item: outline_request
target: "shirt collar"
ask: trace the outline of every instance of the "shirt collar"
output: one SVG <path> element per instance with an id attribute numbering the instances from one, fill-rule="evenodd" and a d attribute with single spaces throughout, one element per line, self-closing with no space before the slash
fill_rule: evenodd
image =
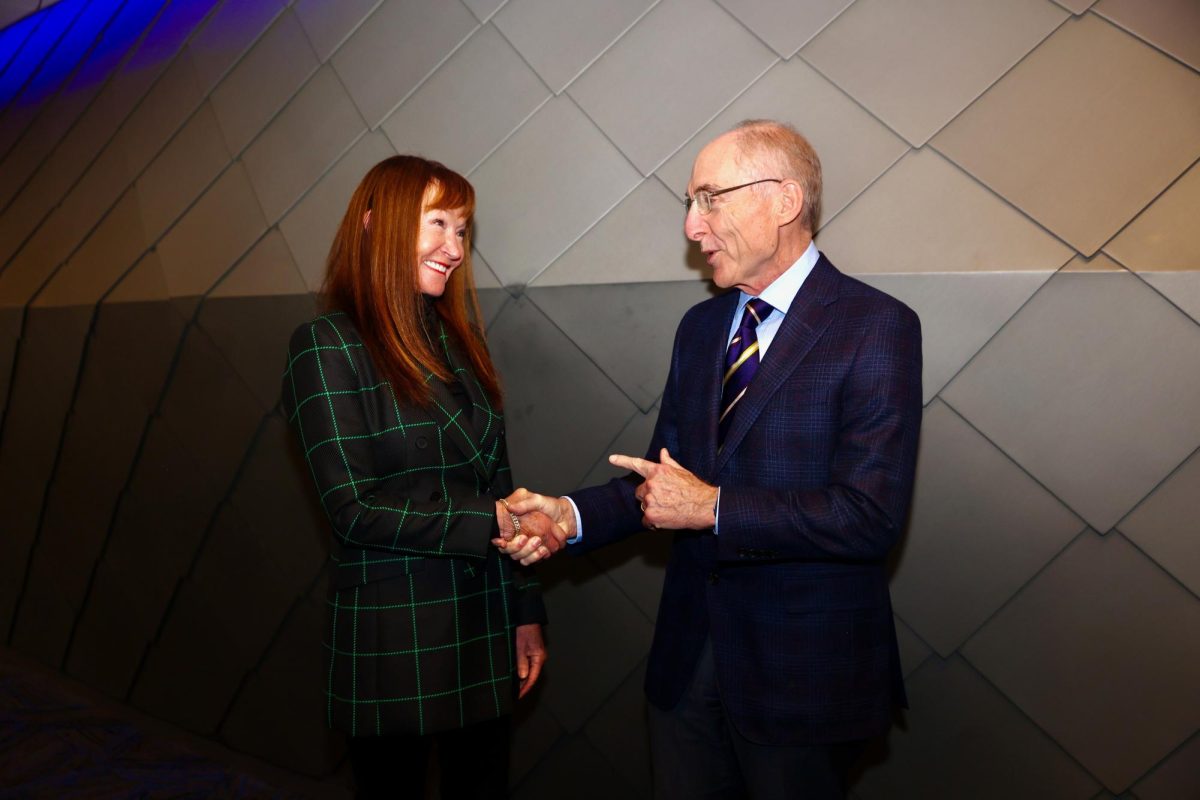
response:
<path id="1" fill-rule="evenodd" d="M 818 260 L 819 254 L 814 242 L 810 242 L 804 253 L 784 272 L 763 290 L 759 297 L 781 313 L 781 315 L 786 315 L 795 297 Z M 739 319 L 742 310 L 751 297 L 744 292 L 739 292 L 739 299 L 734 319 Z"/>

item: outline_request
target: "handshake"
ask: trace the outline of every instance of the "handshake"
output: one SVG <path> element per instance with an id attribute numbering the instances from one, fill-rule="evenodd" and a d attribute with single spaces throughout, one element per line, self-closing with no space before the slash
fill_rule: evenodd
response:
<path id="1" fill-rule="evenodd" d="M 649 529 L 713 529 L 716 523 L 717 487 L 707 484 L 673 459 L 665 447 L 660 452 L 660 462 L 616 454 L 609 456 L 609 463 L 635 472 L 643 478 L 634 493 L 642 512 L 642 524 Z M 500 535 L 491 542 L 505 554 L 525 565 L 550 557 L 579 535 L 574 505 L 568 499 L 537 494 L 521 488 L 495 504 Z"/>

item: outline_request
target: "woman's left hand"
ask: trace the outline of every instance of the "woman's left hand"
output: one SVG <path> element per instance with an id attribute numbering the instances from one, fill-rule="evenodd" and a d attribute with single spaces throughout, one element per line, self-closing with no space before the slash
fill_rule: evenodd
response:
<path id="1" fill-rule="evenodd" d="M 532 688 L 539 678 L 542 666 L 546 659 L 546 650 L 540 624 L 532 623 L 517 626 L 515 644 L 517 664 L 517 673 L 520 680 L 519 698 L 523 698 Z"/>

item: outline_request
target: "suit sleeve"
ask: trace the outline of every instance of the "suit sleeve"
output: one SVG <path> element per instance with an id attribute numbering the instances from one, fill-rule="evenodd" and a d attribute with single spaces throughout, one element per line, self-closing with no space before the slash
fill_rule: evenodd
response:
<path id="1" fill-rule="evenodd" d="M 402 475 L 380 475 L 375 462 L 375 440 L 386 431 L 405 425 L 405 416 L 412 412 L 390 401 L 390 388 L 378 379 L 358 338 L 346 336 L 334 321 L 324 317 L 298 328 L 290 342 L 288 366 L 283 379 L 283 410 L 297 434 L 324 509 L 332 525 L 333 535 L 346 546 L 433 557 L 444 556 L 487 558 L 496 530 L 494 500 L 487 496 L 455 495 L 448 489 L 431 497 L 427 491 L 415 497 Z M 394 410 L 384 419 L 373 419 L 371 409 L 386 407 Z M 388 403 L 367 403 L 377 392 L 388 392 Z"/>
<path id="2" fill-rule="evenodd" d="M 830 478 L 826 486 L 798 491 L 731 485 L 721 487 L 718 551 L 721 560 L 742 560 L 748 557 L 878 561 L 884 559 L 905 526 L 912 489 L 921 416 L 921 335 L 918 317 L 903 304 L 893 301 L 879 309 L 858 346 L 839 395 L 840 413 L 830 464 Z"/>

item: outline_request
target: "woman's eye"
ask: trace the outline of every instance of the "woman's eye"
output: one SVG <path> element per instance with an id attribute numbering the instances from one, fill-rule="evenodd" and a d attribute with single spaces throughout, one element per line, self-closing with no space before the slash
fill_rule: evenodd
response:
<path id="1" fill-rule="evenodd" d="M 460 229 L 457 233 L 458 238 L 463 239 L 465 240 L 466 236 L 466 229 Z"/>

